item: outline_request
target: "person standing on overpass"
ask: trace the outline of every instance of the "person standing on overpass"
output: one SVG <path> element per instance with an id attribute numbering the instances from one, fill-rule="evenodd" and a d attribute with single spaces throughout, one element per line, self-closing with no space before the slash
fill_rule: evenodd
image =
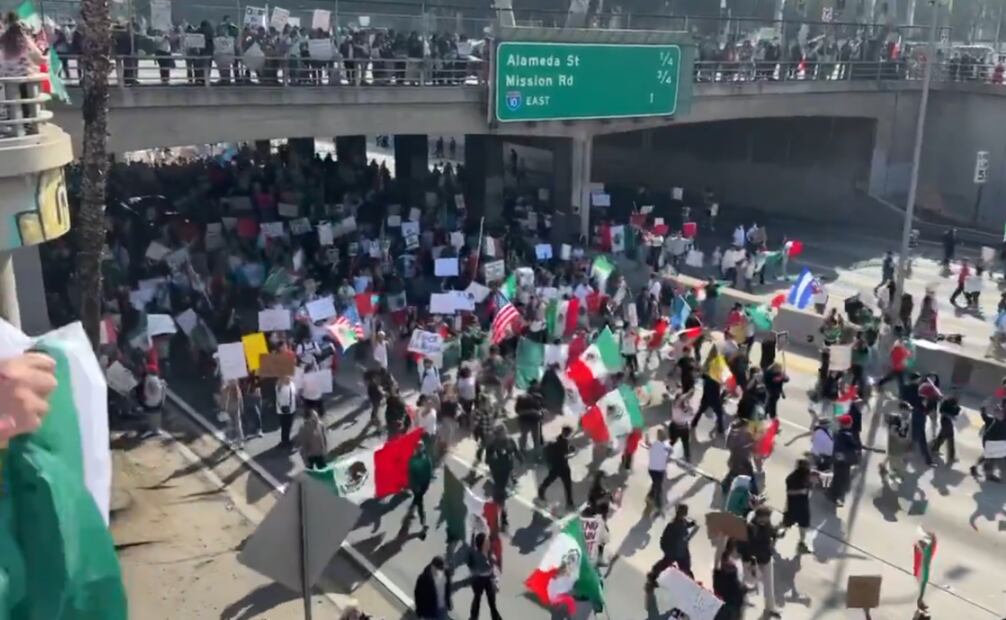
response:
<path id="1" fill-rule="evenodd" d="M 951 227 L 944 232 L 943 239 L 943 246 L 944 252 L 943 265 L 944 269 L 949 270 L 950 263 L 954 259 L 955 249 L 958 240 L 956 228 Z"/>

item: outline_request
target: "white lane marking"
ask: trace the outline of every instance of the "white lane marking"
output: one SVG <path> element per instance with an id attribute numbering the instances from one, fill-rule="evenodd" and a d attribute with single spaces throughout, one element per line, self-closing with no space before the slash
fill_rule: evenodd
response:
<path id="1" fill-rule="evenodd" d="M 175 393 L 169 389 L 167 393 L 172 402 L 192 418 L 209 433 L 224 444 L 245 464 L 266 481 L 276 492 L 282 494 L 287 487 L 260 465 L 242 449 L 236 447 L 228 441 L 222 432 Z M 409 609 L 414 608 L 414 600 L 348 542 L 343 542 L 341 548 L 391 594 Z"/>

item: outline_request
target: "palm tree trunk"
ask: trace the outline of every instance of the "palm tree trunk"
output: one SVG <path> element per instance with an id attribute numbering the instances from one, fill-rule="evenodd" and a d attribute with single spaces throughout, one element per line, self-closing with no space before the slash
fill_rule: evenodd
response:
<path id="1" fill-rule="evenodd" d="M 84 328 L 94 347 L 98 347 L 102 297 L 101 256 L 105 236 L 104 215 L 106 200 L 106 178 L 108 169 L 107 144 L 108 80 L 110 66 L 111 34 L 108 0 L 82 0 L 81 7 L 83 42 L 82 56 L 83 70 L 83 95 L 82 108 L 84 128 L 82 163 L 81 206 L 74 229 L 77 239 L 77 275 L 80 294 L 80 311 Z"/>

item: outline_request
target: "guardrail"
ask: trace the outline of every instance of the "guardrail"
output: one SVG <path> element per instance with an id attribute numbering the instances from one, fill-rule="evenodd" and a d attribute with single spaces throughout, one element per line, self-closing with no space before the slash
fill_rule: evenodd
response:
<path id="1" fill-rule="evenodd" d="M 41 84 L 48 80 L 48 76 L 41 74 L 32 74 L 27 76 L 11 77 L 0 77 L 0 141 L 6 139 L 19 138 L 40 133 L 42 126 L 52 120 L 54 114 L 44 108 L 44 104 L 50 100 L 51 96 L 41 91 Z"/>
<path id="2" fill-rule="evenodd" d="M 196 86 L 209 87 L 215 85 L 282 86 L 401 86 L 424 87 L 474 85 L 485 84 L 486 62 L 475 60 L 452 60 L 400 58 L 318 60 L 299 57 L 281 57 L 246 59 L 240 57 L 180 56 L 119 56 L 114 58 L 113 69 L 109 76 L 111 84 L 120 87 L 167 86 Z M 64 60 L 64 80 L 68 86 L 79 86 L 81 76 L 79 58 L 67 56 Z"/>
<path id="3" fill-rule="evenodd" d="M 110 73 L 110 83 L 121 88 L 151 86 L 177 86 L 208 87 L 220 85 L 287 87 L 319 86 L 346 87 L 391 86 L 405 87 L 478 86 L 486 84 L 489 63 L 481 60 L 393 58 L 316 60 L 304 57 L 284 57 L 245 59 L 240 57 L 180 56 L 120 56 L 114 58 L 113 69 Z M 925 63 L 911 58 L 892 61 L 771 61 L 761 60 L 699 61 L 694 64 L 692 79 L 697 83 L 820 81 L 878 81 L 921 80 Z M 933 81 L 1003 84 L 1004 70 L 994 65 L 965 64 L 944 61 L 934 67 Z M 64 58 L 64 81 L 71 86 L 79 86 L 80 66 L 77 58 Z"/>

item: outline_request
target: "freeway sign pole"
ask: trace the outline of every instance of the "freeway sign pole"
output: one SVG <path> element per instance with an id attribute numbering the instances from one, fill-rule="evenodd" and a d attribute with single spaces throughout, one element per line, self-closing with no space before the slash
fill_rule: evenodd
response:
<path id="1" fill-rule="evenodd" d="M 563 43 L 520 41 L 503 41 L 497 47 L 491 104 L 491 117 L 500 123 L 517 122 L 605 119 L 674 115 L 678 109 L 682 70 L 682 47 L 674 44 L 588 43 Z"/>

